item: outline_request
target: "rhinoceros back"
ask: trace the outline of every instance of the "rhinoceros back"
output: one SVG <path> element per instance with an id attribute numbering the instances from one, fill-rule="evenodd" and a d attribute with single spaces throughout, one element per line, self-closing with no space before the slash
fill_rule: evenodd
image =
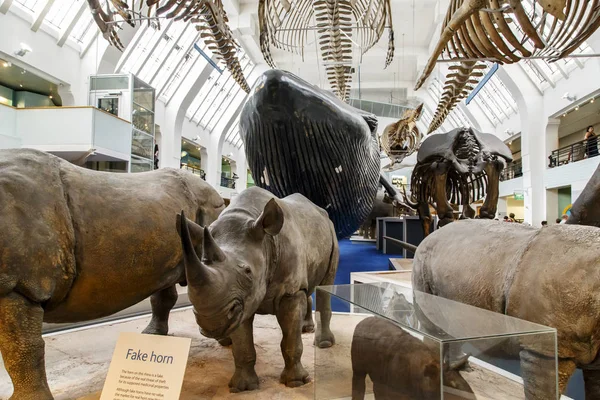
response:
<path id="1" fill-rule="evenodd" d="M 65 192 L 63 188 L 60 167 L 61 160 L 55 156 L 29 149 L 0 150 L 0 233 L 0 295 L 16 290 L 32 300 L 41 302 L 62 300 L 75 277 L 74 232 Z"/>
<path id="2" fill-rule="evenodd" d="M 241 133 L 249 166 L 257 185 L 270 191 L 280 198 L 296 193 L 301 193 L 317 205 L 326 210 L 334 224 L 338 237 L 345 237 L 355 231 L 365 219 L 371 210 L 377 190 L 380 163 L 377 142 L 360 112 L 334 99 L 293 75 L 278 71 L 269 71 L 258 83 L 243 110 L 240 120 Z"/>

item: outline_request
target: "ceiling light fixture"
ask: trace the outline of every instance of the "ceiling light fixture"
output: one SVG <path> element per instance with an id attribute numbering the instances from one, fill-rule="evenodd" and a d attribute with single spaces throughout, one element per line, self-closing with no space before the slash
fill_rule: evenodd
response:
<path id="1" fill-rule="evenodd" d="M 10 62 L 6 61 L 4 61 L 2 65 L 4 66 L 2 67 L 10 67 L 12 64 Z"/>
<path id="2" fill-rule="evenodd" d="M 21 84 L 18 85 L 22 88 L 24 86 Z"/>
<path id="3" fill-rule="evenodd" d="M 590 102 L 590 103 L 594 103 L 595 99 L 593 97 Z"/>
<path id="4" fill-rule="evenodd" d="M 51 95 L 49 95 L 49 98 L 52 99 L 54 97 Z"/>
<path id="5" fill-rule="evenodd" d="M 579 106 L 576 106 L 575 109 L 575 111 L 578 111 L 579 110 Z"/>
<path id="6" fill-rule="evenodd" d="M 32 50 L 28 45 L 24 43 L 20 43 L 20 49 L 16 51 L 15 52 L 14 54 L 21 57 L 25 55 L 29 52 L 32 52 Z"/>

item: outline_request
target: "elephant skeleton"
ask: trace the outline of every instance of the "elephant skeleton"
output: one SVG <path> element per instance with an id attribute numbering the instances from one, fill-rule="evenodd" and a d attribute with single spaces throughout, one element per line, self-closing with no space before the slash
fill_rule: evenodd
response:
<path id="1" fill-rule="evenodd" d="M 444 226 L 454 220 L 454 210 L 461 204 L 463 208 L 461 218 L 474 218 L 476 213 L 469 204 L 486 198 L 480 210 L 480 217 L 491 219 L 495 216 L 498 201 L 500 173 L 507 163 L 512 161 L 512 155 L 507 146 L 494 135 L 478 132 L 471 128 L 458 128 L 448 133 L 429 136 L 422 144 L 417 157 L 417 163 L 411 176 L 411 199 L 406 199 L 405 203 L 417 210 L 423 222 L 425 235 L 429 235 L 431 219 L 429 204 L 433 204 L 440 220 L 439 225 Z"/>
<path id="2" fill-rule="evenodd" d="M 148 19 L 152 18 L 152 13 L 156 8 L 155 19 L 166 13 L 165 18 L 177 21 L 191 22 L 195 25 L 205 43 L 214 54 L 218 60 L 224 63 L 235 81 L 248 93 L 250 89 L 244 76 L 237 54 L 239 45 L 235 40 L 228 24 L 228 19 L 221 0 L 168 0 L 159 7 L 159 0 L 146 0 L 147 12 Z M 118 15 L 131 26 L 135 26 L 135 20 L 134 15 L 140 15 L 143 7 L 143 1 L 140 2 L 139 12 L 134 12 L 136 1 L 132 0 L 132 7 L 124 0 L 110 0 L 107 4 L 107 11 L 103 10 L 100 0 L 87 0 L 94 20 L 105 38 L 112 45 L 121 50 L 125 49 L 116 32 L 117 27 L 114 15 Z"/>

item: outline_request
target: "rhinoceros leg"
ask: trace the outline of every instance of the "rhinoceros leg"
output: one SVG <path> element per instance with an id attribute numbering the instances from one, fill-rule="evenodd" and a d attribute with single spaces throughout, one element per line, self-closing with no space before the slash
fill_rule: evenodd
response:
<path id="1" fill-rule="evenodd" d="M 176 303 L 178 296 L 175 285 L 155 293 L 151 296 L 152 316 L 151 320 L 148 326 L 141 332 L 145 334 L 167 335 L 168 331 L 168 320 L 170 312 Z"/>
<path id="2" fill-rule="evenodd" d="M 600 369 L 592 369 L 583 367 L 583 372 L 585 387 L 585 400 L 600 400 Z"/>
<path id="3" fill-rule="evenodd" d="M 332 314 L 331 307 L 331 301 L 329 293 L 322 291 L 317 296 L 317 300 L 316 311 L 318 312 L 317 323 L 317 327 L 315 337 L 315 344 L 320 348 L 327 348 L 333 346 L 335 343 L 335 337 L 330 329 L 330 322 Z M 327 273 L 320 284 L 322 286 L 328 286 L 334 284 L 336 274 L 339 261 L 339 248 L 335 244 Z"/>
<path id="4" fill-rule="evenodd" d="M 43 313 L 42 307 L 15 293 L 11 293 L 0 298 L 0 348 L 4 361 L 5 367 L 12 380 L 14 387 L 14 392 L 10 400 L 52 400 L 53 398 L 48 386 L 45 368 L 45 346 L 41 335 L 42 331 Z"/>
<path id="5" fill-rule="evenodd" d="M 307 296 L 307 308 L 303 324 L 302 331 L 304 333 L 310 333 L 314 332 L 314 322 L 312 316 L 312 307 L 313 303 L 312 296 L 308 295 Z"/>
<path id="6" fill-rule="evenodd" d="M 234 393 L 244 391 L 257 389 L 259 385 L 259 381 L 255 371 L 256 355 L 253 338 L 253 323 L 254 315 L 250 319 L 244 322 L 231 334 L 233 355 L 235 364 L 235 372 L 229 383 L 230 391 Z"/>
<path id="7" fill-rule="evenodd" d="M 527 400 L 544 400 L 557 398 L 556 387 L 555 358 L 545 356 L 523 349 L 520 353 L 520 363 L 523 377 L 525 396 Z M 559 381 L 563 380 L 564 388 L 575 369 L 575 364 L 571 361 L 561 361 L 559 364 Z M 565 389 L 559 387 L 559 391 Z"/>
<path id="8" fill-rule="evenodd" d="M 289 387 L 297 387 L 309 382 L 309 378 L 308 374 L 301 363 L 301 358 L 303 350 L 302 338 L 301 337 L 303 322 L 306 310 L 307 300 L 306 292 L 299 291 L 293 295 L 285 296 L 281 299 L 277 313 L 277 320 L 282 330 L 283 336 L 281 343 L 281 349 L 285 364 L 284 369 L 280 377 L 280 381 Z"/>

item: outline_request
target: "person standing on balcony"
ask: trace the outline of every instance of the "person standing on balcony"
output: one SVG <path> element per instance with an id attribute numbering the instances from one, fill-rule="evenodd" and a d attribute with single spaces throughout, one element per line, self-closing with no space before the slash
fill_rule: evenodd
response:
<path id="1" fill-rule="evenodd" d="M 594 126 L 588 126 L 585 135 L 584 139 L 587 140 L 586 147 L 586 152 L 588 158 L 594 157 L 599 155 L 598 148 L 598 138 L 594 131 Z"/>

